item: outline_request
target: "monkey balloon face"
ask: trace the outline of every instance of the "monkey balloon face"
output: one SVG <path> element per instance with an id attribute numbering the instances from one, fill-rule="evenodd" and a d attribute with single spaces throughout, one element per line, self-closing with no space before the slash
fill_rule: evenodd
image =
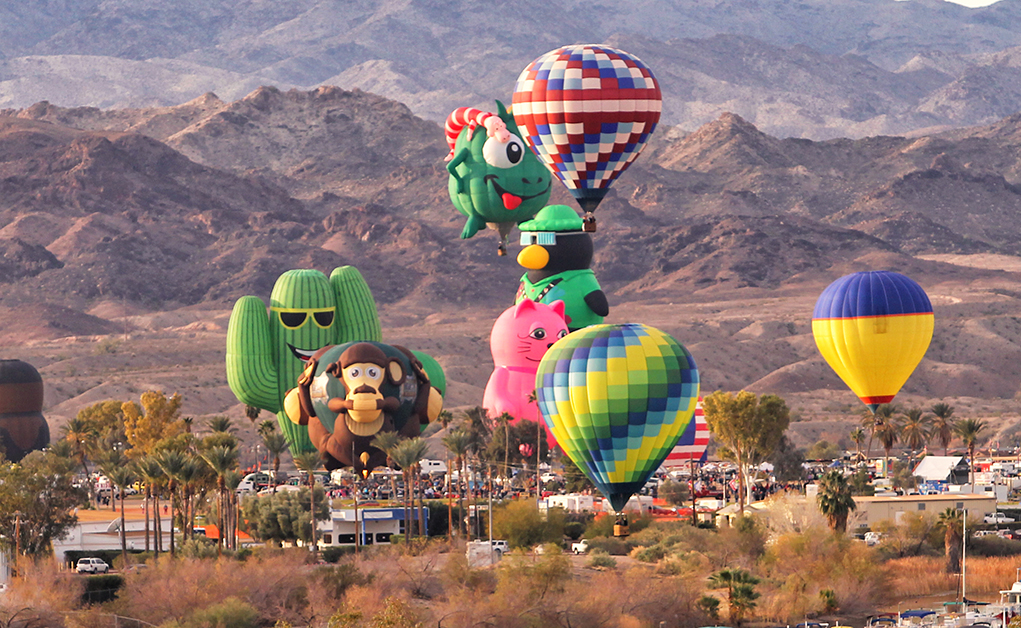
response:
<path id="1" fill-rule="evenodd" d="M 399 387 L 405 380 L 405 367 L 397 357 L 390 358 L 378 347 L 369 343 L 358 343 L 345 350 L 338 361 L 327 367 L 326 372 L 331 373 L 343 381 L 345 392 L 344 397 L 329 398 L 328 405 L 329 410 L 345 415 L 346 428 L 354 435 L 365 437 L 374 435 L 383 427 L 384 411 L 392 413 L 399 409 L 401 402 L 394 396 L 384 396 L 382 392 L 384 382 Z"/>

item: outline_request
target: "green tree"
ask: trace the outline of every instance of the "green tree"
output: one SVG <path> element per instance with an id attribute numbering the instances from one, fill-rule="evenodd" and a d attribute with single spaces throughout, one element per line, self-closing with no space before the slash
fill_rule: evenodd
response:
<path id="1" fill-rule="evenodd" d="M 87 420 L 76 416 L 69 421 L 62 429 L 66 441 L 70 443 L 74 458 L 83 471 L 88 483 L 90 498 L 94 495 L 93 486 L 88 467 L 88 456 L 93 447 L 97 435 L 94 425 Z"/>
<path id="2" fill-rule="evenodd" d="M 222 415 L 210 417 L 210 419 L 206 422 L 211 431 L 215 433 L 227 433 L 232 434 L 236 432 L 236 428 L 234 427 L 230 418 Z"/>
<path id="3" fill-rule="evenodd" d="M 931 422 L 933 435 L 944 448 L 944 456 L 947 456 L 949 444 L 952 440 L 955 433 L 955 428 L 957 420 L 953 418 L 954 408 L 945 402 L 940 402 L 932 405 L 930 410 L 934 416 Z"/>
<path id="4" fill-rule="evenodd" d="M 114 400 L 106 400 L 83 408 L 77 413 L 76 418 L 84 420 L 90 426 L 94 436 L 93 446 L 99 449 L 112 450 L 117 442 L 126 443 L 126 439 L 123 406 L 123 402 Z"/>
<path id="5" fill-rule="evenodd" d="M 777 446 L 790 421 L 790 412 L 783 399 L 775 395 L 764 394 L 759 399 L 754 393 L 742 391 L 735 395 L 718 390 L 706 397 L 702 403 L 707 423 L 712 432 L 728 450 L 738 465 L 739 493 L 738 497 L 739 511 L 744 511 L 748 469 L 753 462 L 770 456 Z"/>
<path id="6" fill-rule="evenodd" d="M 874 496 L 875 492 L 875 488 L 871 481 L 865 467 L 859 466 L 854 474 L 850 477 L 849 484 L 852 491 L 852 495 L 857 496 Z"/>
<path id="7" fill-rule="evenodd" d="M 405 437 L 396 432 L 379 432 L 372 440 L 371 445 L 384 452 L 387 457 L 386 463 L 388 468 L 393 469 L 394 463 L 392 455 L 393 451 Z M 396 488 L 394 476 L 390 474 L 391 494 L 393 499 L 396 499 Z"/>
<path id="8" fill-rule="evenodd" d="M 826 517 L 832 530 L 842 534 L 846 531 L 847 520 L 850 513 L 856 509 L 856 504 L 852 495 L 852 490 L 845 477 L 840 471 L 832 470 L 827 472 L 820 478 L 818 490 L 817 501 L 820 512 Z"/>
<path id="9" fill-rule="evenodd" d="M 962 513 L 953 507 L 948 507 L 938 516 L 938 524 L 944 531 L 944 545 L 946 561 L 945 570 L 947 574 L 959 573 L 961 566 L 961 554 L 963 538 L 964 522 Z"/>
<path id="10" fill-rule="evenodd" d="M 866 451 L 866 458 L 870 458 L 873 439 L 877 436 L 877 432 L 881 426 L 892 420 L 896 408 L 890 404 L 882 404 L 876 407 L 875 411 L 865 410 L 861 422 L 861 426 L 868 432 L 869 436 Z"/>
<path id="11" fill-rule="evenodd" d="M 746 612 L 755 606 L 754 600 L 760 596 L 754 592 L 754 585 L 759 584 L 759 579 L 753 576 L 747 571 L 740 569 L 724 569 L 709 576 L 709 586 L 713 589 L 727 589 L 728 609 L 730 621 L 740 625 Z"/>
<path id="12" fill-rule="evenodd" d="M 0 534 L 20 548 L 23 555 L 40 556 L 52 552 L 52 540 L 62 536 L 78 522 L 73 510 L 86 499 L 85 490 L 75 486 L 75 469 L 77 465 L 74 460 L 58 456 L 48 451 L 38 451 L 28 454 L 19 464 L 0 464 Z M 20 534 L 16 539 L 15 532 L 16 526 Z"/>
<path id="13" fill-rule="evenodd" d="M 298 491 L 280 492 L 273 494 L 246 497 L 242 504 L 239 527 L 259 541 L 278 543 L 302 541 L 311 544 L 311 506 L 315 504 L 315 520 L 321 520 L 328 516 L 329 509 L 323 488 L 317 485 L 314 490 L 315 495 L 309 495 L 309 487 L 303 487 Z"/>
<path id="14" fill-rule="evenodd" d="M 799 482 L 805 480 L 805 470 L 803 466 L 805 456 L 801 449 L 797 448 L 786 435 L 783 435 L 769 460 L 774 465 L 773 474 L 778 482 Z"/>
<path id="15" fill-rule="evenodd" d="M 970 481 L 973 493 L 975 484 L 974 461 L 974 455 L 980 433 L 985 429 L 986 425 L 981 419 L 964 419 L 957 422 L 954 429 L 955 434 L 961 439 L 963 443 L 968 449 L 969 457 Z"/>
<path id="16" fill-rule="evenodd" d="M 280 463 L 280 455 L 289 450 L 290 444 L 287 438 L 283 433 L 274 430 L 261 434 L 263 444 L 266 448 L 269 456 L 271 456 L 273 461 L 273 472 L 271 480 L 272 484 L 272 492 L 276 493 Z"/>
<path id="17" fill-rule="evenodd" d="M 564 477 L 565 489 L 570 493 L 582 492 L 586 490 L 594 490 L 595 486 L 585 473 L 567 456 L 562 456 L 562 462 Z"/>
<path id="18" fill-rule="evenodd" d="M 689 496 L 688 483 L 683 481 L 677 482 L 671 480 L 667 480 L 658 488 L 658 495 L 668 504 L 676 506 L 684 505 L 690 498 Z"/>
<path id="19" fill-rule="evenodd" d="M 550 509 L 545 517 L 540 513 L 534 500 L 513 500 L 493 509 L 493 529 L 495 537 L 507 540 L 510 547 L 529 549 L 539 544 L 552 543 L 559 543 L 563 540 L 566 518 L 563 509 Z"/>
<path id="20" fill-rule="evenodd" d="M 312 547 L 313 557 L 317 551 L 317 529 L 316 524 L 317 520 L 315 504 L 315 493 L 316 477 L 315 473 L 323 463 L 320 452 L 312 451 L 307 451 L 299 454 L 293 458 L 296 467 L 307 474 L 307 478 L 309 489 L 311 528 L 310 542 Z"/>
<path id="21" fill-rule="evenodd" d="M 810 460 L 833 460 L 842 457 L 843 451 L 836 445 L 826 440 L 820 440 L 813 444 L 805 454 L 806 458 Z"/>

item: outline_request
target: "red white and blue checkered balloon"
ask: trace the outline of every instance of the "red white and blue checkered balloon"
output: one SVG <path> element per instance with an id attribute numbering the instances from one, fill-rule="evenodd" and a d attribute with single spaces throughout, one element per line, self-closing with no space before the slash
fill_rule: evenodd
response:
<path id="1" fill-rule="evenodd" d="M 517 80 L 513 96 L 513 114 L 518 127 L 525 132 L 525 140 L 539 158 L 565 185 L 586 211 L 592 211 L 604 197 L 612 182 L 635 160 L 658 123 L 662 103 L 659 85 L 650 68 L 638 58 L 626 52 L 602 45 L 573 45 L 562 47 L 542 55 L 526 67 Z"/>

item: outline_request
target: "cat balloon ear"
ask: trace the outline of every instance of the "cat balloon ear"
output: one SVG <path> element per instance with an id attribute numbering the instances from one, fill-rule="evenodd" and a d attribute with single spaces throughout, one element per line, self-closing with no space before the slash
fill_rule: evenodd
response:
<path id="1" fill-rule="evenodd" d="M 529 299 L 524 299 L 515 307 L 514 318 L 518 318 L 525 313 L 531 312 L 537 309 L 535 302 Z M 563 303 L 561 302 L 561 310 L 560 314 L 563 315 Z"/>
<path id="2" fill-rule="evenodd" d="M 561 300 L 557 300 L 550 304 L 551 309 L 559 316 L 566 321 L 565 310 L 565 302 Z"/>

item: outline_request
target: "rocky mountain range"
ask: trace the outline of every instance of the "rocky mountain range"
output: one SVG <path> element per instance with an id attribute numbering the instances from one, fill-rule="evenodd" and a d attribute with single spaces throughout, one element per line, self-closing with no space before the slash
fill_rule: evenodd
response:
<path id="1" fill-rule="evenodd" d="M 496 16 L 490 6 L 468 0 L 299 0 L 282 4 L 257 0 L 160 3 L 153 0 L 31 0 L 0 9 L 0 107 L 23 108 L 44 100 L 64 106 L 133 108 L 177 105 L 211 91 L 228 101 L 240 99 L 261 85 L 307 90 L 324 84 L 367 91 L 407 104 L 419 117 L 439 122 L 457 106 L 491 106 L 496 97 L 509 102 L 515 79 L 528 62 L 547 51 L 567 43 L 608 43 L 639 55 L 656 70 L 664 93 L 663 123 L 691 131 L 731 111 L 773 136 L 817 139 L 917 133 L 989 123 L 1021 110 L 1021 0 L 1003 0 L 978 10 L 939 0 L 810 0 L 761 3 L 753 0 L 681 0 L 619 3 L 600 0 L 525 0 L 501 8 Z"/>
<path id="2" fill-rule="evenodd" d="M 488 335 L 492 322 L 513 297 L 521 271 L 511 255 L 498 258 L 493 234 L 458 240 L 463 220 L 447 198 L 442 128 L 401 104 L 369 93 L 331 88 L 285 91 L 263 86 L 233 103 L 208 93 L 180 106 L 130 109 L 65 108 L 44 102 L 0 115 L 0 356 L 27 359 L 47 378 L 47 412 L 62 421 L 93 400 L 129 397 L 150 388 L 183 392 L 188 413 L 242 413 L 223 374 L 223 345 L 229 306 L 242 294 L 267 297 L 278 274 L 290 268 L 355 265 L 363 272 L 379 304 L 388 338 L 436 355 L 448 373 L 451 406 L 477 405 L 490 370 Z M 819 290 L 841 274 L 875 267 L 899 270 L 922 282 L 937 308 L 937 332 L 931 349 L 900 398 L 919 404 L 950 396 L 962 411 L 1014 418 L 1013 400 L 1021 384 L 1021 226 L 1020 116 L 1006 117 L 995 124 L 922 136 L 816 140 L 774 138 L 736 114 L 726 114 L 691 133 L 660 132 L 599 208 L 594 268 L 611 302 L 610 322 L 639 321 L 661 327 L 682 340 L 697 357 L 706 390 L 746 388 L 785 394 L 799 413 L 803 440 L 847 436 L 826 418 L 854 415 L 858 404 L 820 358 L 810 335 L 811 309 Z M 558 185 L 550 202 L 574 203 Z M 1014 420 L 1002 424 L 1005 439 L 1015 427 Z"/>

